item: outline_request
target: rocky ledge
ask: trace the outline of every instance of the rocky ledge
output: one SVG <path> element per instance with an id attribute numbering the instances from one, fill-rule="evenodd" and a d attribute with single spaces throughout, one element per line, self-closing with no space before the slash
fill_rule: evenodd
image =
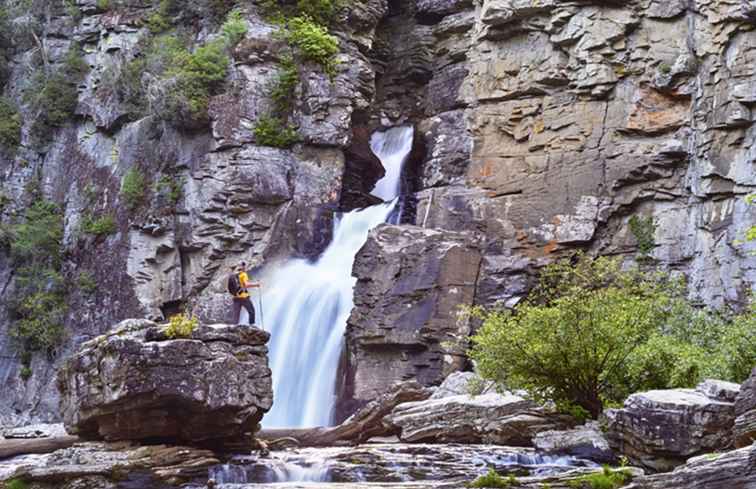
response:
<path id="1" fill-rule="evenodd" d="M 736 417 L 733 430 L 735 438 L 735 445 L 739 447 L 744 447 L 756 442 L 756 366 L 752 372 L 750 377 L 742 386 L 735 402 L 735 413 Z"/>
<path id="2" fill-rule="evenodd" d="M 170 339 L 165 327 L 146 320 L 128 320 L 121 323 L 110 333 L 84 343 L 79 351 L 68 360 L 59 375 L 58 383 L 61 394 L 61 409 L 66 430 L 85 439 L 166 441 L 207 446 L 223 446 L 250 440 L 264 414 L 272 405 L 271 373 L 268 365 L 266 344 L 270 334 L 256 328 L 221 325 L 200 325 L 186 338 Z"/>

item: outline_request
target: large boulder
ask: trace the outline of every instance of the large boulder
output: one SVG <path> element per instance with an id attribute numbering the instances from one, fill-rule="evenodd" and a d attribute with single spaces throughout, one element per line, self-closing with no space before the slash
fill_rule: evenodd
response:
<path id="1" fill-rule="evenodd" d="M 344 382 L 340 395 L 342 412 L 349 413 L 392 388 L 397 383 L 412 378 L 427 386 L 440 384 L 449 373 L 465 368 L 467 360 L 459 341 L 471 333 L 469 324 L 458 321 L 459 306 L 473 303 L 481 255 L 480 242 L 469 234 L 427 229 L 414 226 L 382 225 L 372 231 L 356 258 L 353 273 L 357 278 L 354 294 L 354 307 L 347 324 L 347 357 Z"/>
<path id="2" fill-rule="evenodd" d="M 513 394 L 500 394 L 495 392 L 477 396 L 459 395 L 417 402 L 403 403 L 396 407 L 386 419 L 388 424 L 398 427 L 400 431 L 400 439 L 405 442 L 456 443 L 487 443 L 512 446 L 532 446 L 532 438 L 541 431 L 567 429 L 575 422 L 571 417 L 554 414 L 538 407 L 534 402 Z"/>
<path id="3" fill-rule="evenodd" d="M 582 459 L 586 459 L 601 463 L 611 463 L 616 462 L 616 456 L 610 447 L 606 438 L 597 422 L 590 422 L 585 425 L 576 427 L 574 429 L 558 431 L 547 431 L 536 434 L 533 441 L 534 445 L 538 452 L 548 454 L 571 455 Z"/>
<path id="4" fill-rule="evenodd" d="M 742 386 L 739 394 L 735 402 L 735 413 L 736 417 L 733 430 L 735 446 L 742 447 L 752 444 L 756 439 L 756 366 L 750 376 Z"/>
<path id="5" fill-rule="evenodd" d="M 708 381 L 695 390 L 691 389 L 658 390 L 634 394 L 627 399 L 622 409 L 608 410 L 605 415 L 608 439 L 612 448 L 627 456 L 633 463 L 657 471 L 667 471 L 684 463 L 688 458 L 704 453 L 723 449 L 730 445 L 733 423 L 735 418 L 734 403 L 726 400 L 732 398 L 731 392 L 737 385 L 720 383 L 721 388 L 712 390 L 712 383 Z"/>
<path id="6" fill-rule="evenodd" d="M 109 334 L 84 343 L 79 351 L 67 361 L 59 374 L 58 384 L 61 394 L 61 408 L 67 432 L 88 439 L 123 440 L 164 440 L 189 444 L 220 445 L 239 442 L 255 432 L 263 415 L 272 405 L 271 373 L 268 367 L 266 344 L 270 334 L 256 328 L 221 325 L 200 325 L 187 339 L 171 339 L 166 334 L 165 328 L 147 320 L 125 320 Z"/>
<path id="7" fill-rule="evenodd" d="M 626 489 L 751 489 L 756 488 L 756 444 L 749 447 L 718 454 L 714 453 L 703 455 L 692 459 L 672 472 L 637 478 Z"/>

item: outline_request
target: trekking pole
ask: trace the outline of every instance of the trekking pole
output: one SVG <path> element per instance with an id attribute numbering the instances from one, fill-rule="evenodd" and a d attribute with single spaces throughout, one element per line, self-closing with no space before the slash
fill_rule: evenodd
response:
<path id="1" fill-rule="evenodd" d="M 263 301 L 262 299 L 263 293 L 262 287 L 262 283 L 260 283 L 259 292 L 260 313 L 260 317 L 261 329 L 265 330 L 264 325 Z"/>

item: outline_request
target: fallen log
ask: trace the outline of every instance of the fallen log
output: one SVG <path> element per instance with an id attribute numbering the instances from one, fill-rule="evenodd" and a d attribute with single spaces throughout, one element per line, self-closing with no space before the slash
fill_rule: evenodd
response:
<path id="1" fill-rule="evenodd" d="M 306 447 L 317 447 L 364 443 L 371 438 L 381 436 L 392 436 L 398 434 L 398 428 L 387 424 L 383 420 L 398 404 L 426 400 L 432 395 L 432 390 L 424 387 L 415 382 L 409 382 L 398 385 L 392 392 L 385 394 L 368 404 L 340 425 L 335 427 L 298 428 L 286 429 L 263 429 L 255 435 L 258 439 L 273 445 L 279 440 L 288 439 L 296 440 L 299 446 Z"/>
<path id="2" fill-rule="evenodd" d="M 0 439 L 0 459 L 8 458 L 19 455 L 32 454 L 43 454 L 52 452 L 56 450 L 70 447 L 81 440 L 76 436 L 58 436 L 56 437 L 29 439 Z"/>

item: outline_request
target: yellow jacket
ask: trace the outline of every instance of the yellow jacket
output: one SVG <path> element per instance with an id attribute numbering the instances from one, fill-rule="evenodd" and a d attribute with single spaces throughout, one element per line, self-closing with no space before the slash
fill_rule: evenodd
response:
<path id="1" fill-rule="evenodd" d="M 246 272 L 241 272 L 239 275 L 239 279 L 241 287 L 240 292 L 235 296 L 238 298 L 247 298 L 250 296 L 249 292 L 245 289 L 249 284 L 249 280 L 248 276 Z"/>

